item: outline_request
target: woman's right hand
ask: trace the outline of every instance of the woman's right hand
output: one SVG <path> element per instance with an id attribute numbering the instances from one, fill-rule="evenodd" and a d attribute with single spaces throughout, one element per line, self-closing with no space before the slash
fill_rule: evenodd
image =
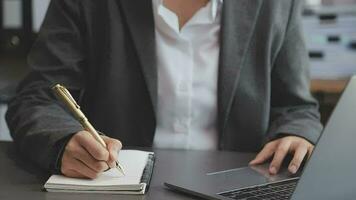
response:
<path id="1" fill-rule="evenodd" d="M 67 144 L 64 151 L 61 162 L 61 170 L 62 174 L 68 177 L 79 178 L 86 178 L 93 179 L 97 178 L 100 174 L 109 168 L 114 168 L 118 155 L 118 151 L 122 148 L 122 144 L 119 140 L 103 136 L 102 137 L 105 142 L 108 148 L 106 149 L 90 135 L 90 133 L 86 131 L 80 131 L 74 135 Z"/>

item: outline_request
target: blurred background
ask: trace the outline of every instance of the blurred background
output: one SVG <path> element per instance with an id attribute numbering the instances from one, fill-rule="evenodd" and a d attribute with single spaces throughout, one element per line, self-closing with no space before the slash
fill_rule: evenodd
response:
<path id="1" fill-rule="evenodd" d="M 305 39 L 308 47 L 311 66 L 312 83 L 310 88 L 313 94 L 320 102 L 320 110 L 322 114 L 322 122 L 326 123 L 327 120 L 349 79 L 352 75 L 356 75 L 356 0 L 305 0 L 306 2 L 303 12 L 303 23 L 305 34 Z M 0 140 L 11 140 L 4 118 L 7 107 L 6 105 L 9 100 L 14 94 L 16 86 L 21 79 L 25 76 L 28 71 L 26 63 L 26 56 L 32 45 L 40 28 L 50 0 L 0 0 Z"/>

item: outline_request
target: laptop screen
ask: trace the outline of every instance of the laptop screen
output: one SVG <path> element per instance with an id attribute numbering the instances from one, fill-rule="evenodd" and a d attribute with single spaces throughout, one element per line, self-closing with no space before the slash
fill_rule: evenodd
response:
<path id="1" fill-rule="evenodd" d="M 293 195 L 293 200 L 302 200 L 309 199 L 318 200 L 339 199 L 348 200 L 355 199 L 356 193 L 356 175 L 355 171 L 356 167 L 356 161 L 355 157 L 356 149 L 356 76 L 350 82 L 344 92 L 331 116 L 315 149 L 312 156 L 307 164 L 296 189 Z"/>

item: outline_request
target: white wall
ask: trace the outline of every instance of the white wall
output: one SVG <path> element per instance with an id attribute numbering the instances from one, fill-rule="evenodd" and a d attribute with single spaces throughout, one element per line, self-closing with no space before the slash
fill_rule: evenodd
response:
<path id="1" fill-rule="evenodd" d="M 314 6 L 321 5 L 321 4 L 326 5 L 330 5 L 347 4 L 353 4 L 351 3 L 355 4 L 356 2 L 356 0 L 305 0 L 307 4 Z"/>
<path id="2" fill-rule="evenodd" d="M 23 25 L 22 18 L 22 0 L 3 0 L 3 20 L 4 28 L 7 29 L 21 29 Z M 33 26 L 32 28 L 34 32 L 38 32 L 41 26 L 49 5 L 50 1 L 51 0 L 33 0 L 32 3 L 32 9 L 33 7 L 32 14 Z"/>
<path id="3" fill-rule="evenodd" d="M 10 141 L 12 140 L 10 136 L 8 128 L 4 118 L 6 110 L 7 110 L 7 106 L 2 104 L 0 104 L 0 141 Z"/>
<path id="4" fill-rule="evenodd" d="M 21 16 L 22 10 L 22 2 L 19 0 L 4 0 L 3 3 L 3 24 L 4 28 L 9 29 L 18 29 L 22 27 L 22 14 Z"/>
<path id="5" fill-rule="evenodd" d="M 321 4 L 322 2 L 322 0 L 306 0 L 306 3 L 309 5 L 316 6 Z"/>
<path id="6" fill-rule="evenodd" d="M 33 15 L 32 20 L 33 18 L 33 31 L 38 32 L 42 23 L 44 18 L 47 11 L 48 5 L 49 7 L 50 0 L 33 0 L 32 3 L 33 12 L 32 10 Z"/>

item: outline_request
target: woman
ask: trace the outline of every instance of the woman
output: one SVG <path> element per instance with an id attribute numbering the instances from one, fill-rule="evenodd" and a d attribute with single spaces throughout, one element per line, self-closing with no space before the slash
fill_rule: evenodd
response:
<path id="1" fill-rule="evenodd" d="M 67 176 L 94 178 L 109 166 L 113 166 L 122 143 L 128 146 L 152 146 L 156 148 L 212 149 L 260 152 L 250 164 L 259 164 L 271 158 L 270 173 L 277 173 L 286 155 L 291 152 L 294 156 L 288 168 L 292 173 L 296 172 L 304 158 L 310 155 L 322 129 L 319 118 L 318 105 L 309 93 L 308 59 L 301 31 L 300 18 L 301 1 L 297 0 L 210 0 L 179 1 L 175 0 L 53 0 L 37 40 L 29 56 L 29 65 L 32 71 L 21 84 L 16 97 L 9 106 L 7 118 L 14 140 L 22 153 L 44 168 Z M 50 86 L 58 82 L 69 88 L 95 127 L 108 135 L 104 139 L 108 145 L 108 149 L 103 148 L 83 130 L 79 123 L 70 115 L 51 93 Z"/>

